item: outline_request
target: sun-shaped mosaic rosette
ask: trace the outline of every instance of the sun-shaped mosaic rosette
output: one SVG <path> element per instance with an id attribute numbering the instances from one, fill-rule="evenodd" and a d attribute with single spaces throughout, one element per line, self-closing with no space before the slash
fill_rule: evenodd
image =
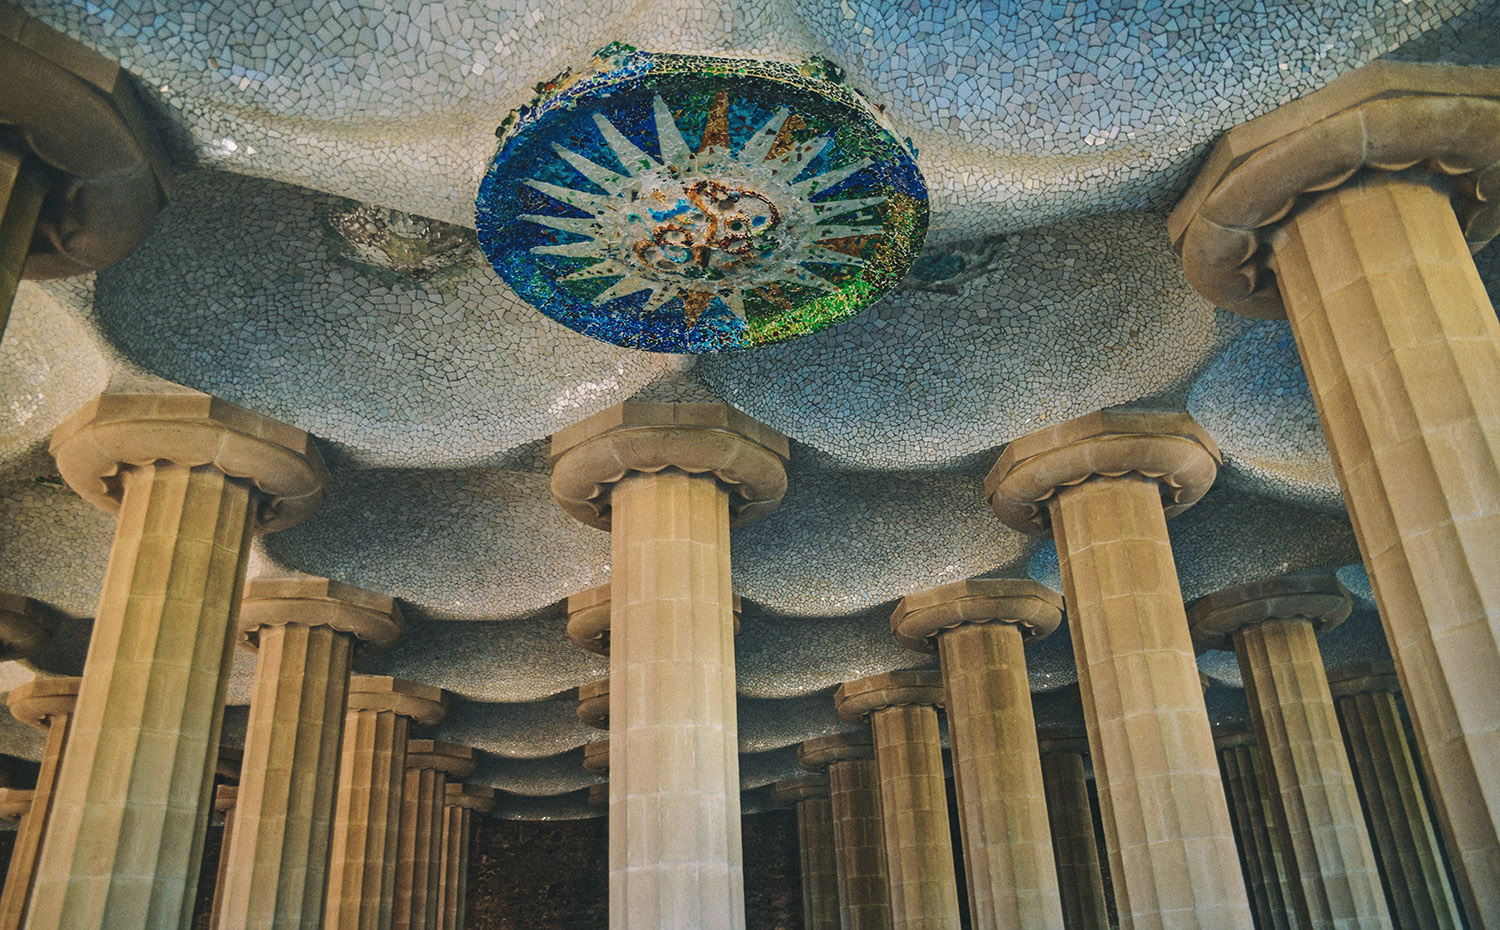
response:
<path id="1" fill-rule="evenodd" d="M 630 52 L 595 59 L 595 69 L 544 84 L 540 98 L 508 119 L 476 200 L 479 241 L 500 276 L 522 297 L 556 320 L 591 337 L 628 347 L 664 352 L 699 353 L 767 344 L 811 333 L 848 318 L 899 284 L 920 250 L 928 219 L 927 191 L 911 154 L 855 91 L 827 77 L 827 66 Z"/>

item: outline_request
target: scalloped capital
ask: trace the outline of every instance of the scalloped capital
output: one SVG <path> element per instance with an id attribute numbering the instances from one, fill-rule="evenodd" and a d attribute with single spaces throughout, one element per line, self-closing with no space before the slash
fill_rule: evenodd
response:
<path id="1" fill-rule="evenodd" d="M 1449 180 L 1452 204 L 1470 249 L 1476 251 L 1500 231 L 1500 85 L 1500 69 L 1374 61 L 1308 95 L 1224 133 L 1168 221 L 1169 234 L 1191 285 L 1217 306 L 1252 317 L 1280 318 L 1286 315 L 1266 245 L 1280 223 L 1296 211 L 1303 196 L 1332 190 L 1368 172 L 1412 171 Z"/>
<path id="2" fill-rule="evenodd" d="M 610 755 L 610 740 L 606 738 L 585 744 L 583 748 L 583 766 L 585 770 L 593 774 L 607 777 L 609 773 Z"/>
<path id="3" fill-rule="evenodd" d="M 591 727 L 605 731 L 609 730 L 610 678 L 605 678 L 580 686 L 578 690 L 579 703 L 576 712 L 580 721 Z"/>
<path id="4" fill-rule="evenodd" d="M 565 512 L 587 525 L 603 529 L 610 528 L 610 491 L 629 474 L 653 474 L 673 467 L 690 474 L 712 474 L 730 491 L 731 527 L 745 526 L 766 516 L 780 503 L 787 486 L 785 466 L 790 457 L 787 438 L 724 404 L 624 402 L 556 433 L 551 442 L 552 493 Z"/>
<path id="5" fill-rule="evenodd" d="M 81 677 L 42 677 L 33 679 L 11 690 L 7 698 L 9 709 L 16 719 L 28 725 L 41 729 L 50 729 L 52 717 L 74 714 L 82 681 Z"/>
<path id="6" fill-rule="evenodd" d="M 406 769 L 430 769 L 458 779 L 465 778 L 472 774 L 476 766 L 473 747 L 426 739 L 410 739 L 407 746 Z"/>
<path id="7" fill-rule="evenodd" d="M 589 652 L 605 656 L 609 656 L 611 611 L 611 585 L 607 583 L 571 596 L 566 600 L 567 635 L 575 645 Z M 742 600 L 737 594 L 732 596 L 733 631 L 736 636 L 741 632 Z"/>
<path id="8" fill-rule="evenodd" d="M 494 788 L 451 781 L 446 785 L 444 802 L 446 807 L 457 807 L 482 813 L 492 809 L 496 802 L 496 793 Z"/>
<path id="9" fill-rule="evenodd" d="M 873 760 L 874 756 L 872 733 L 866 729 L 859 731 L 833 734 L 804 741 L 798 748 L 798 762 L 802 768 L 815 772 L 824 770 L 827 766 L 840 762 Z"/>
<path id="10" fill-rule="evenodd" d="M 359 711 L 389 712 L 410 718 L 420 725 L 432 725 L 441 722 L 447 711 L 446 698 L 441 688 L 389 676 L 356 675 L 351 677 L 347 707 L 350 712 Z"/>
<path id="11" fill-rule="evenodd" d="M 967 579 L 908 595 L 899 602 L 891 617 L 891 629 L 898 641 L 908 648 L 926 652 L 937 651 L 937 637 L 944 631 L 966 624 L 1001 623 L 1017 626 L 1026 642 L 1037 642 L 1051 634 L 1060 625 L 1063 614 L 1063 597 L 1032 579 Z"/>
<path id="12" fill-rule="evenodd" d="M 1232 634 L 1245 626 L 1272 621 L 1300 619 L 1312 624 L 1316 633 L 1322 634 L 1343 622 L 1352 612 L 1353 603 L 1350 593 L 1334 575 L 1298 575 L 1279 577 L 1231 587 L 1201 598 L 1188 608 L 1187 616 L 1194 645 L 1200 650 L 1211 649 L 1233 651 Z"/>
<path id="13" fill-rule="evenodd" d="M 1401 694 L 1402 690 L 1394 663 L 1387 661 L 1380 661 L 1346 666 L 1328 672 L 1327 676 L 1332 695 L 1336 698 L 1365 693 L 1382 693 Z"/>
<path id="14" fill-rule="evenodd" d="M 326 626 L 354 637 L 359 642 L 361 654 L 367 655 L 385 651 L 396 643 L 404 629 L 403 618 L 393 598 L 324 578 L 304 576 L 258 577 L 247 581 L 238 622 L 240 644 L 252 650 L 258 647 L 258 631 L 264 627 L 298 624 L 309 627 Z"/>
<path id="15" fill-rule="evenodd" d="M 1039 751 L 1043 754 L 1067 754 L 1090 755 L 1086 731 L 1082 728 L 1065 727 L 1061 728 L 1040 728 L 1037 733 Z"/>
<path id="16" fill-rule="evenodd" d="M 850 722 L 864 722 L 873 712 L 892 707 L 920 705 L 941 708 L 945 706 L 945 693 L 941 674 L 937 669 L 923 670 L 898 670 L 870 676 L 840 685 L 835 695 L 835 708 L 841 718 Z"/>
<path id="17" fill-rule="evenodd" d="M 1108 408 L 1020 437 L 1007 445 L 984 482 L 985 496 L 997 516 L 1010 527 L 1030 535 L 1050 535 L 1050 516 L 1046 504 L 1062 489 L 1098 477 L 1117 477 L 1133 473 L 1157 480 L 1168 518 L 1187 510 L 1209 490 L 1223 461 L 1216 443 L 1191 416 L 1184 412 Z"/>
<path id="18" fill-rule="evenodd" d="M 65 483 L 87 500 L 110 513 L 118 513 L 123 488 L 121 477 L 126 470 L 163 460 L 190 467 L 211 465 L 230 477 L 248 482 L 257 490 L 256 532 L 266 533 L 287 528 L 308 519 L 319 507 L 327 491 L 329 476 L 309 433 L 205 394 L 193 392 L 148 394 L 104 393 L 83 406 L 53 431 L 50 448 Z"/>
<path id="19" fill-rule="evenodd" d="M 770 793 L 773 803 L 784 806 L 791 806 L 801 801 L 829 797 L 829 783 L 826 775 L 810 774 L 786 779 L 772 784 Z"/>
<path id="20" fill-rule="evenodd" d="M 0 819 L 18 821 L 31 811 L 35 793 L 33 789 L 8 788 L 0 788 Z"/>
<path id="21" fill-rule="evenodd" d="M 0 591 L 0 661 L 18 660 L 31 657 L 41 650 L 50 639 L 54 631 L 54 620 L 42 604 L 30 598 Z"/>

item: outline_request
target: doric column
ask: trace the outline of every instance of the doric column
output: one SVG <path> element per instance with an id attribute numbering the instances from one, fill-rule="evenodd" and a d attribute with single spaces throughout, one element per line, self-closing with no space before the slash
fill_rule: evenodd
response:
<path id="1" fill-rule="evenodd" d="M 1331 688 L 1349 752 L 1395 926 L 1455 930 L 1463 926 L 1442 859 L 1429 810 L 1420 785 L 1397 702 L 1399 687 L 1394 668 L 1390 663 L 1348 667 L 1329 674 Z"/>
<path id="2" fill-rule="evenodd" d="M 185 927 L 190 920 L 209 809 L 231 648 L 251 535 L 295 525 L 318 508 L 328 477 L 308 434 L 202 394 L 104 394 L 57 427 L 50 445 L 62 478 L 84 498 L 119 517 L 37 876 L 28 923 L 30 930 L 129 930 Z"/>
<path id="3" fill-rule="evenodd" d="M 230 865 L 230 855 L 234 838 L 239 786 L 235 784 L 221 784 L 215 788 L 213 812 L 223 818 L 219 857 L 208 925 L 211 930 L 224 930 L 228 926 L 224 920 L 225 891 L 228 884 L 228 872 Z"/>
<path id="4" fill-rule="evenodd" d="M 1293 903 L 1304 924 L 1317 930 L 1375 930 L 1392 926 L 1315 635 L 1341 623 L 1353 609 L 1350 595 L 1333 576 L 1288 576 L 1227 588 L 1196 601 L 1187 614 L 1193 638 L 1200 649 L 1234 650 L 1238 658 L 1266 783 L 1294 891 Z"/>
<path id="5" fill-rule="evenodd" d="M 1250 930 L 1251 920 L 1165 520 L 1195 503 L 1213 483 L 1219 460 L 1216 445 L 1187 414 L 1104 409 L 1010 442 L 985 482 L 988 499 L 1001 520 L 1023 532 L 1054 535 L 1069 609 L 1071 634 L 1111 866 L 1112 885 L 1122 925 L 1140 930 Z"/>
<path id="6" fill-rule="evenodd" d="M 1297 930 L 1305 925 L 1299 919 L 1293 903 L 1294 893 L 1261 772 L 1261 762 L 1253 733 L 1247 730 L 1216 735 L 1215 741 L 1252 910 L 1257 930 Z"/>
<path id="7" fill-rule="evenodd" d="M 394 644 L 403 627 L 393 599 L 318 577 L 254 578 L 247 583 L 239 623 L 241 643 L 259 652 L 238 795 L 237 828 L 229 845 L 224 890 L 224 926 L 252 930 L 289 930 L 316 925 L 325 906 L 334 802 L 351 664 L 357 648 L 384 649 Z"/>
<path id="8" fill-rule="evenodd" d="M 826 770 L 829 785 L 841 930 L 891 930 L 890 895 L 872 736 L 868 731 L 834 734 L 803 742 L 798 749 L 799 765 L 812 771 Z"/>
<path id="9" fill-rule="evenodd" d="M 7 4 L 0 10 L 0 124 L 12 129 L 0 145 L 0 334 L 3 330 L 20 278 L 49 278 L 85 272 L 113 263 L 132 251 L 148 234 L 167 193 L 169 175 L 160 145 L 149 131 L 131 83 L 119 66 Z"/>
<path id="10" fill-rule="evenodd" d="M 896 638 L 911 649 L 940 652 L 971 916 L 977 930 L 1057 930 L 1062 916 L 1024 649 L 1027 643 L 1040 641 L 1061 623 L 1062 597 L 1030 579 L 971 579 L 910 595 L 900 601 L 890 621 Z"/>
<path id="11" fill-rule="evenodd" d="M 493 788 L 449 782 L 446 786 L 440 874 L 441 898 L 438 925 L 439 930 L 464 930 L 466 923 L 467 885 L 472 816 L 475 811 L 484 812 L 492 809 L 495 803 L 495 792 Z"/>
<path id="12" fill-rule="evenodd" d="M 60 766 L 65 753 L 81 680 L 77 678 L 37 678 L 12 690 L 7 699 L 11 714 L 24 723 L 47 730 L 47 737 L 36 782 L 27 812 L 20 819 L 3 891 L 0 895 L 0 930 L 19 930 L 23 926 L 55 794 Z M 8 633 L 4 639 L 8 645 L 16 639 Z"/>
<path id="13" fill-rule="evenodd" d="M 622 404 L 557 433 L 552 440 L 553 496 L 569 514 L 589 525 L 612 531 L 610 638 L 611 703 L 610 926 L 616 929 L 647 927 L 672 930 L 744 928 L 729 530 L 769 514 L 784 494 L 788 440 L 722 404 Z"/>
<path id="14" fill-rule="evenodd" d="M 837 713 L 848 722 L 870 722 L 878 778 L 893 930 L 957 930 L 961 923 L 946 795 L 946 784 L 937 711 L 944 703 L 942 680 L 937 671 L 894 671 L 842 684 L 834 696 Z"/>
<path id="15" fill-rule="evenodd" d="M 1500 590 L 1493 582 L 1500 541 L 1500 324 L 1470 255 L 1500 230 L 1500 200 L 1491 195 L 1500 175 L 1500 69 L 1374 63 L 1224 135 L 1168 224 L 1190 282 L 1219 306 L 1257 316 L 1289 318 L 1405 692 L 1463 895 L 1478 927 L 1500 926 L 1500 735 L 1492 695 L 1500 690 Z"/>
<path id="16" fill-rule="evenodd" d="M 475 766 L 473 748 L 429 740 L 411 740 L 408 745 L 399 832 L 394 904 L 393 930 L 437 930 L 442 903 L 441 867 L 448 778 L 462 779 L 473 773 Z"/>
<path id="17" fill-rule="evenodd" d="M 607 657 L 610 655 L 610 624 L 612 607 L 611 586 L 607 583 L 568 597 L 566 604 L 567 620 L 566 631 L 571 642 L 586 651 Z M 733 595 L 731 605 L 734 632 L 737 636 L 741 630 L 742 604 L 739 595 Z"/>
<path id="18" fill-rule="evenodd" d="M 392 930 L 398 848 L 410 724 L 431 725 L 441 720 L 446 711 L 443 693 L 439 688 L 384 676 L 354 676 L 350 682 L 336 798 L 324 930 Z"/>
<path id="19" fill-rule="evenodd" d="M 1058 877 L 1063 926 L 1068 930 L 1109 930 L 1105 891 L 1088 790 L 1084 757 L 1087 753 L 1087 738 L 1081 729 L 1074 733 L 1047 733 L 1039 740 L 1040 760 Z"/>
<path id="20" fill-rule="evenodd" d="M 805 930 L 840 930 L 837 868 L 835 863 L 833 818 L 827 777 L 819 775 L 808 775 L 782 781 L 773 785 L 771 794 L 773 802 L 794 807 L 797 819 L 804 926 Z"/>

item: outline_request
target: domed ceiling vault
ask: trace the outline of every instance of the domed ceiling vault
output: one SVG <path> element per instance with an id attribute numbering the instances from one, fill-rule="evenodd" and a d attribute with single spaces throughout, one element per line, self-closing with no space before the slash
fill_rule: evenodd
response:
<path id="1" fill-rule="evenodd" d="M 1500 3 L 1381 0 L 1305 3 L 802 2 L 350 2 L 333 18 L 309 0 L 264 6 L 133 0 L 103 3 L 23 1 L 25 11 L 123 64 L 152 99 L 164 132 L 181 144 L 182 175 L 151 239 L 126 261 L 90 276 L 22 287 L 0 350 L 0 588 L 42 599 L 65 617 L 50 648 L 0 677 L 79 673 L 114 524 L 56 481 L 45 438 L 77 406 L 100 389 L 203 390 L 315 433 L 334 476 L 329 501 L 311 521 L 258 542 L 251 571 L 316 573 L 401 598 L 409 629 L 402 643 L 361 667 L 447 687 L 454 709 L 435 735 L 479 747 L 479 780 L 504 789 L 501 817 L 588 816 L 581 745 L 599 736 L 572 715 L 576 687 L 607 675 L 607 663 L 566 641 L 562 599 L 608 580 L 608 536 L 566 518 L 548 495 L 546 436 L 630 396 L 662 401 L 725 400 L 792 438 L 789 493 L 776 514 L 733 535 L 735 583 L 747 606 L 737 646 L 743 784 L 754 789 L 795 770 L 795 742 L 841 728 L 829 692 L 845 679 L 936 661 L 895 644 L 887 618 L 901 595 L 965 577 L 1026 574 L 1057 585 L 1055 550 L 1007 530 L 988 514 L 979 487 L 1001 444 L 1037 428 L 1108 405 L 1138 403 L 1187 408 L 1224 448 L 1219 487 L 1171 525 L 1185 597 L 1287 571 L 1334 568 L 1361 599 L 1355 615 L 1324 642 L 1329 664 L 1381 656 L 1385 645 L 1286 325 L 1250 322 L 1212 308 L 1186 285 L 1161 219 L 1215 136 L 1378 56 L 1500 65 Z M 649 51 L 810 63 L 862 95 L 914 150 L 931 199 L 928 244 L 898 289 L 847 322 L 773 347 L 690 358 L 633 351 L 586 338 L 538 314 L 493 273 L 473 235 L 475 193 L 504 116 L 612 42 Z M 1076 680 L 1065 626 L 1029 653 L 1039 713 L 1054 724 L 1077 711 L 1066 690 Z M 225 740 L 241 739 L 253 656 L 236 659 Z M 1238 672 L 1231 655 L 1206 653 L 1200 663 L 1232 695 L 1210 704 L 1233 720 Z M 41 747 L 25 728 L 0 726 L 0 751 L 34 759 Z M 1493 297 L 1500 296 L 1500 258 L 1493 247 L 1476 257 Z"/>

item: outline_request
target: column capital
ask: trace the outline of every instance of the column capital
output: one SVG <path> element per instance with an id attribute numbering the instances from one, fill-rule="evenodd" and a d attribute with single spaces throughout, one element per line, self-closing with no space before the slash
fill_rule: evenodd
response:
<path id="1" fill-rule="evenodd" d="M 568 597 L 566 604 L 567 620 L 567 635 L 574 644 L 586 651 L 605 656 L 609 656 L 611 612 L 611 583 L 606 583 Z M 739 595 L 732 595 L 733 630 L 736 635 L 741 631 L 742 603 Z"/>
<path id="2" fill-rule="evenodd" d="M 1242 746 L 1253 746 L 1256 742 L 1253 730 L 1244 726 L 1238 727 L 1213 727 L 1213 739 L 1215 750 L 1221 750 Z"/>
<path id="3" fill-rule="evenodd" d="M 49 448 L 66 483 L 86 500 L 111 513 L 118 512 L 123 491 L 122 472 L 163 460 L 186 466 L 212 465 L 228 476 L 248 482 L 258 491 L 255 532 L 266 533 L 297 525 L 317 510 L 326 494 L 329 475 L 308 433 L 213 397 L 197 392 L 157 394 L 103 393 L 82 407 L 55 429 Z"/>
<path id="4" fill-rule="evenodd" d="M 418 724 L 431 725 L 438 723 L 446 714 L 446 698 L 441 688 L 389 676 L 353 675 L 350 681 L 347 707 L 349 711 L 389 712 L 408 717 Z"/>
<path id="5" fill-rule="evenodd" d="M 18 821 L 31 810 L 35 793 L 32 789 L 6 788 L 0 788 L 0 819 Z"/>
<path id="6" fill-rule="evenodd" d="M 25 659 L 35 655 L 50 640 L 53 630 L 53 621 L 42 604 L 30 598 L 0 591 L 0 661 Z"/>
<path id="7" fill-rule="evenodd" d="M 871 676 L 841 684 L 834 697 L 836 711 L 842 719 L 851 722 L 863 722 L 874 712 L 891 707 L 919 705 L 943 708 L 945 701 L 944 687 L 940 671 L 931 670 L 898 670 Z"/>
<path id="8" fill-rule="evenodd" d="M 1386 661 L 1350 665 L 1328 672 L 1328 680 L 1332 695 L 1337 698 L 1363 693 L 1384 693 L 1401 694 L 1401 689 L 1394 663 Z"/>
<path id="9" fill-rule="evenodd" d="M 8 693 L 7 702 L 11 713 L 17 720 L 40 729 L 50 729 L 52 717 L 74 714 L 82 681 L 81 677 L 38 677 L 13 689 Z"/>
<path id="10" fill-rule="evenodd" d="M 610 746 L 608 737 L 585 744 L 583 755 L 583 767 L 589 772 L 596 775 L 607 777 L 609 773 L 610 755 Z"/>
<path id="11" fill-rule="evenodd" d="M 240 778 L 244 754 L 243 749 L 220 744 L 216 763 L 215 774 L 223 778 L 238 782 Z"/>
<path id="12" fill-rule="evenodd" d="M 1062 728 L 1043 728 L 1038 730 L 1037 735 L 1039 750 L 1042 754 L 1067 754 L 1088 755 L 1090 751 L 1086 731 L 1080 727 L 1064 727 Z"/>
<path id="13" fill-rule="evenodd" d="M 361 654 L 367 655 L 385 651 L 393 646 L 403 631 L 403 618 L 393 598 L 324 578 L 303 576 L 253 578 L 247 582 L 238 620 L 240 644 L 252 650 L 257 649 L 260 628 L 293 624 L 311 627 L 326 626 L 354 637 L 359 643 Z"/>
<path id="14" fill-rule="evenodd" d="M 1224 133 L 1168 221 L 1169 234 L 1191 284 L 1217 306 L 1252 317 L 1282 318 L 1285 311 L 1265 245 L 1279 223 L 1296 210 L 1301 196 L 1334 189 L 1369 171 L 1415 170 L 1430 177 L 1451 179 L 1451 200 L 1466 239 L 1475 251 L 1500 231 L 1500 202 L 1487 193 L 1500 179 L 1500 68 L 1464 67 L 1374 61 L 1310 94 Z"/>
<path id="15" fill-rule="evenodd" d="M 1212 484 L 1222 460 L 1217 444 L 1187 413 L 1108 408 L 1020 437 L 1007 445 L 984 482 L 986 497 L 997 516 L 1011 528 L 1033 535 L 1049 535 L 1050 517 L 1046 503 L 1062 489 L 1098 476 L 1113 477 L 1134 474 L 1157 480 L 1167 517 L 1175 516 L 1199 501 Z"/>
<path id="16" fill-rule="evenodd" d="M 591 727 L 607 731 L 609 727 L 609 677 L 582 685 L 578 689 L 579 704 L 576 712 L 580 721 Z"/>
<path id="17" fill-rule="evenodd" d="M 801 801 L 829 797 L 829 783 L 826 775 L 818 774 L 808 774 L 778 781 L 771 786 L 771 799 L 774 804 L 785 806 L 792 806 Z"/>
<path id="18" fill-rule="evenodd" d="M 1352 598 L 1347 589 L 1333 575 L 1292 575 L 1273 578 L 1227 588 L 1199 599 L 1186 610 L 1190 631 L 1196 648 L 1234 651 L 1231 637 L 1234 631 L 1252 624 L 1279 620 L 1302 619 L 1312 624 L 1316 632 L 1321 634 L 1343 622 L 1352 612 Z"/>
<path id="19" fill-rule="evenodd" d="M 226 814 L 234 810 L 237 804 L 239 785 L 220 784 L 215 788 L 213 806 L 215 813 Z"/>
<path id="20" fill-rule="evenodd" d="M 451 781 L 446 785 L 444 802 L 446 807 L 456 807 L 478 812 L 486 812 L 492 809 L 496 802 L 496 792 L 494 788 Z"/>
<path id="21" fill-rule="evenodd" d="M 426 739 L 410 739 L 407 746 L 406 769 L 430 769 L 458 779 L 466 778 L 473 773 L 476 766 L 473 747 Z"/>
<path id="22" fill-rule="evenodd" d="M 609 805 L 609 785 L 604 783 L 589 785 L 587 800 L 588 806 L 598 809 L 607 809 Z"/>
<path id="23" fill-rule="evenodd" d="M 9 5 L 0 5 L 0 59 L 8 63 L 0 77 L 0 123 L 13 128 L 22 152 L 62 178 L 50 185 L 25 269 L 27 278 L 55 278 L 96 270 L 120 260 L 146 239 L 170 191 L 170 172 L 163 149 L 150 129 L 130 81 L 119 65 Z"/>
<path id="24" fill-rule="evenodd" d="M 1054 632 L 1063 618 L 1062 596 L 1032 579 L 967 579 L 908 595 L 899 602 L 891 617 L 891 629 L 897 640 L 911 650 L 936 652 L 938 636 L 944 631 L 965 624 L 1002 623 L 1017 626 L 1026 642 L 1039 641 Z"/>
<path id="25" fill-rule="evenodd" d="M 873 740 L 871 732 L 867 729 L 853 732 L 837 733 L 804 741 L 798 748 L 798 762 L 802 768 L 816 772 L 823 771 L 831 764 L 847 761 L 865 761 L 874 759 Z"/>
<path id="26" fill-rule="evenodd" d="M 566 513 L 588 525 L 608 530 L 611 520 L 610 495 L 613 486 L 631 473 L 653 474 L 672 467 L 691 474 L 713 474 L 730 492 L 731 526 L 743 526 L 765 517 L 778 505 L 786 489 L 785 465 L 790 456 L 787 438 L 723 403 L 666 404 L 627 401 L 557 432 L 551 441 L 552 493 Z"/>

